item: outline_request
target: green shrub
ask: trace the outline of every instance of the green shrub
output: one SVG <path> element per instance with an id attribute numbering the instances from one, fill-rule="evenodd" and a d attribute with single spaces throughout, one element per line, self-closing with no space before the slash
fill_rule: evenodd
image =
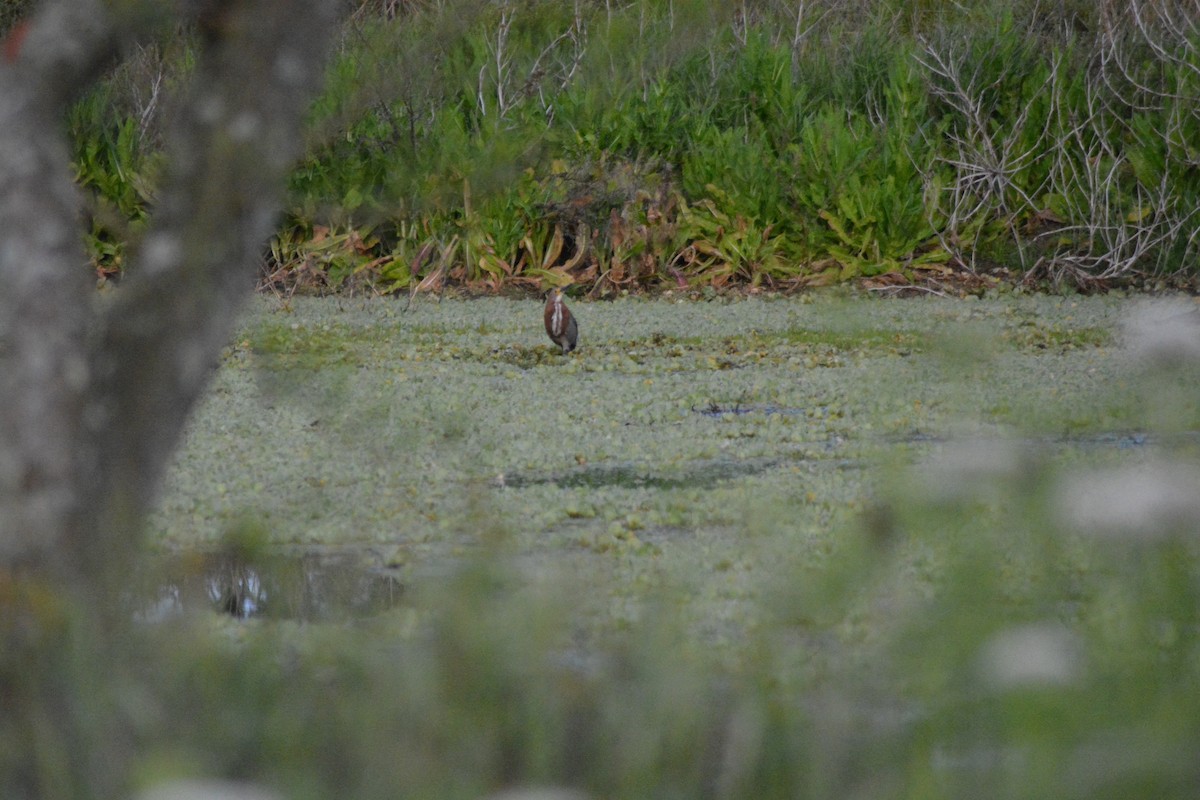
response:
<path id="1" fill-rule="evenodd" d="M 673 280 L 743 280 L 813 274 L 850 279 L 942 262 L 1002 264 L 1076 282 L 1107 281 L 1146 271 L 1189 272 L 1198 246 L 1189 229 L 1200 211 L 1194 140 L 1200 135 L 1198 38 L 1150 8 L 1140 28 L 1127 10 L 1113 9 L 1105 25 L 1086 4 L 986 3 L 959 6 L 903 0 L 877 4 L 817 4 L 797 8 L 694 0 L 617 5 L 457 0 L 436 4 L 407 4 L 395 20 L 366 6 L 350 18 L 324 92 L 313 108 L 311 148 L 292 176 L 287 229 L 360 228 L 360 238 L 403 243 L 404 256 L 374 251 L 393 270 L 431 245 L 452 259 L 445 272 L 453 279 L 499 285 L 535 268 L 539 280 L 567 281 L 544 257 L 562 239 L 560 267 L 585 250 L 570 280 L 654 283 L 674 270 Z M 159 123 L 149 98 L 190 68 L 187 37 L 122 65 L 71 117 L 81 182 L 97 196 L 92 252 L 104 269 L 116 269 L 152 193 Z M 758 244 L 713 239 L 735 228 Z M 396 288 L 409 279 L 400 270 L 387 279 Z M 635 172 L 646 185 L 627 184 Z"/>
<path id="2" fill-rule="evenodd" d="M 77 182 L 87 191 L 90 225 L 87 235 L 88 250 L 100 274 L 118 273 L 124 266 L 126 247 L 139 236 L 152 203 L 158 155 L 147 151 L 142 142 L 143 132 L 136 118 L 125 117 L 114 120 L 108 106 L 110 95 L 102 89 L 93 92 L 73 108 L 69 123 L 72 130 L 89 133 L 73 137 L 76 145 L 73 159 Z"/>

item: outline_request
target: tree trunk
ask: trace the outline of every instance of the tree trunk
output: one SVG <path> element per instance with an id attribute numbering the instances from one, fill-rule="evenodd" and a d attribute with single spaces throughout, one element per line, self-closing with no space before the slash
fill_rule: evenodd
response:
<path id="1" fill-rule="evenodd" d="M 286 171 L 301 151 L 303 115 L 319 79 L 336 24 L 333 0 L 202 0 L 192 3 L 202 48 L 188 89 L 176 101 L 167 147 L 168 166 L 149 228 L 121 286 L 108 299 L 94 296 L 82 246 L 81 213 L 61 117 L 75 93 L 98 77 L 126 39 L 145 36 L 167 20 L 154 0 L 64 0 L 45 4 L 0 55 L 0 797 L 115 797 L 119 792 L 125 759 L 99 678 L 126 621 L 117 601 L 121 577 L 139 551 L 142 528 L 191 409 L 201 395 L 252 285 L 262 246 L 274 227 Z"/>

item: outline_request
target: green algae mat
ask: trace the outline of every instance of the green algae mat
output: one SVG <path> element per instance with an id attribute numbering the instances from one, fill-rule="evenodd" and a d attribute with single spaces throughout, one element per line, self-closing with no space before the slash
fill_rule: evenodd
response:
<path id="1" fill-rule="evenodd" d="M 580 349 L 563 357 L 544 335 L 538 300 L 420 300 L 410 308 L 390 299 L 259 299 L 221 362 L 209 396 L 194 416 L 154 524 L 154 541 L 171 550 L 210 547 L 248 526 L 265 542 L 299 549 L 340 548 L 405 584 L 440 575 L 478 548 L 500 546 L 534 575 L 550 569 L 592 586 L 591 598 L 617 598 L 600 612 L 620 619 L 639 586 L 686 585 L 688 596 L 714 601 L 697 613 L 706 619 L 731 617 L 783 568 L 807 570 L 901 499 L 940 497 L 973 479 L 995 491 L 996 472 L 1037 465 L 1125 463 L 1142 459 L 1161 437 L 1192 429 L 1193 407 L 1173 408 L 1178 423 L 1168 430 L 1151 429 L 1142 367 L 1126 343 L 1127 320 L 1143 302 L 1119 298 L 1012 296 L 988 299 L 882 299 L 835 293 L 794 298 L 743 298 L 696 302 L 666 298 L 572 303 L 580 325 Z M 1189 314 L 1191 301 L 1176 299 L 1171 314 Z"/>
<path id="2" fill-rule="evenodd" d="M 407 313 L 395 300 L 258 300 L 222 361 L 170 473 L 151 535 L 168 565 L 134 610 L 162 642 L 144 678 L 175 712 L 139 717 L 156 733 L 144 767 L 150 775 L 198 766 L 283 787 L 289 797 L 482 797 L 505 787 L 567 787 L 530 797 L 1194 797 L 1200 667 L 1200 402 L 1200 317 L 1191 298 L 1035 297 L 881 299 L 834 293 L 797 298 L 575 303 L 581 346 L 566 358 L 545 337 L 537 300 L 420 301 Z"/>

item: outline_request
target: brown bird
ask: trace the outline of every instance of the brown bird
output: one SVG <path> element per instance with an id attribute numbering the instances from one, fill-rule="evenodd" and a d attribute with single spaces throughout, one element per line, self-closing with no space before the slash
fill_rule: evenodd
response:
<path id="1" fill-rule="evenodd" d="M 548 296 L 544 312 L 545 329 L 551 340 L 562 348 L 562 354 L 565 355 L 576 348 L 578 332 L 577 324 L 572 314 L 563 301 L 562 289 L 554 288 Z"/>

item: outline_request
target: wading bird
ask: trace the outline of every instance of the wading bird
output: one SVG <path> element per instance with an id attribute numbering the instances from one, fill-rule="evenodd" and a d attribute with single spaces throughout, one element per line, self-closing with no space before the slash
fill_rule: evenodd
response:
<path id="1" fill-rule="evenodd" d="M 562 348 L 562 354 L 565 355 L 576 348 L 578 331 L 577 324 L 572 314 L 563 301 L 562 289 L 554 288 L 548 296 L 544 312 L 545 329 L 551 340 Z"/>

